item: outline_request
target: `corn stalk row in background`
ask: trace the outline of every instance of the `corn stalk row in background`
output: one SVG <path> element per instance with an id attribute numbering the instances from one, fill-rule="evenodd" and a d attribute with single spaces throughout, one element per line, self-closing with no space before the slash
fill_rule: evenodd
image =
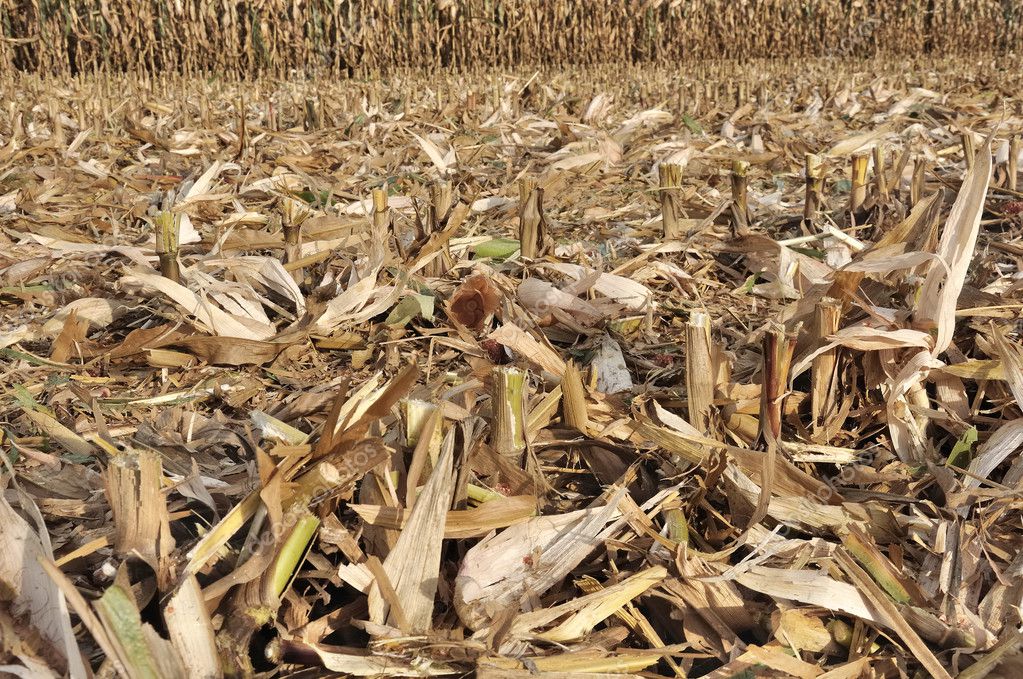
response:
<path id="1" fill-rule="evenodd" d="M 808 3 L 789 0 L 645 0 L 268 0 L 258 3 L 211 0 L 0 0 L 0 67 L 54 74 L 71 74 L 101 70 L 172 70 L 189 73 L 213 70 L 226 74 L 285 73 L 297 69 L 307 73 L 346 74 L 412 67 L 470 67 L 483 63 L 512 66 L 542 63 L 669 62 L 683 59 L 817 56 L 858 57 L 894 54 L 940 53 L 945 55 L 1016 51 L 1023 45 L 1023 10 L 1015 0 L 817 0 Z"/>

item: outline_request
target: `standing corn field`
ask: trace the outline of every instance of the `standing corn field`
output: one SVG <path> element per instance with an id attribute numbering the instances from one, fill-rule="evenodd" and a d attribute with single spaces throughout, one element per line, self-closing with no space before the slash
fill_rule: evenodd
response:
<path id="1" fill-rule="evenodd" d="M 99 70 L 197 73 L 210 71 L 249 77 L 257 73 L 287 74 L 294 71 L 337 75 L 413 67 L 457 67 L 619 62 L 671 64 L 702 59 L 736 59 L 784 57 L 1007 53 L 1023 47 L 1023 11 L 1014 0 L 908 0 L 793 2 L 789 0 L 726 2 L 719 0 L 459 0 L 326 0 L 245 2 L 185 0 L 110 0 L 100 3 L 65 0 L 0 0 L 0 66 L 50 74 L 90 73 Z"/>

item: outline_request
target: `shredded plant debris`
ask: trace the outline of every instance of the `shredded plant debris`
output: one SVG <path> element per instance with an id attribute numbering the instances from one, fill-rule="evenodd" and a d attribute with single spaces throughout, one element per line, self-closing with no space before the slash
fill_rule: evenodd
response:
<path id="1" fill-rule="evenodd" d="M 327 81 L 102 75 L 56 78 L 7 74 L 0 114 L 0 414 L 4 488 L 0 509 L 0 670 L 27 677 L 441 676 L 518 677 L 1017 677 L 1023 597 L 1023 188 L 1019 187 L 1021 65 L 1007 57 L 966 65 L 954 59 L 856 61 L 825 58 L 799 64 L 706 62 L 688 72 L 632 66 L 407 75 Z"/>

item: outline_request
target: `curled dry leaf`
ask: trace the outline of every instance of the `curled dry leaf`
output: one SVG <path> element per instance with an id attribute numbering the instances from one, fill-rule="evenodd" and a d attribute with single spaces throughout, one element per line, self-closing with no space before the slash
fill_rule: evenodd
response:
<path id="1" fill-rule="evenodd" d="M 211 337 L 195 335 L 173 341 L 172 345 L 183 347 L 199 358 L 212 365 L 238 366 L 247 365 L 261 365 L 272 362 L 290 344 L 233 337 Z"/>
<path id="2" fill-rule="evenodd" d="M 58 676 L 67 672 L 73 677 L 86 677 L 81 657 L 77 654 L 66 602 L 58 587 L 51 581 L 40 562 L 52 560 L 47 540 L 45 544 L 27 522 L 15 512 L 4 496 L 0 493 L 0 521 L 5 528 L 0 533 L 0 584 L 3 588 L 5 606 L 17 619 L 22 630 L 21 638 L 7 638 L 9 632 L 5 629 L 5 650 L 30 668 L 34 667 L 40 676 Z M 5 615 L 5 627 L 15 621 Z"/>
<path id="3" fill-rule="evenodd" d="M 586 323 L 592 323 L 603 317 L 601 310 L 594 305 L 576 296 L 558 289 L 550 282 L 535 278 L 528 278 L 519 284 L 516 293 L 519 302 L 541 320 L 550 315 L 554 307 L 570 313 Z"/>
<path id="4" fill-rule="evenodd" d="M 498 310 L 501 297 L 501 293 L 485 274 L 475 274 L 461 284 L 455 291 L 447 305 L 449 317 L 453 320 L 466 327 L 477 331 L 482 329 L 487 319 Z"/>

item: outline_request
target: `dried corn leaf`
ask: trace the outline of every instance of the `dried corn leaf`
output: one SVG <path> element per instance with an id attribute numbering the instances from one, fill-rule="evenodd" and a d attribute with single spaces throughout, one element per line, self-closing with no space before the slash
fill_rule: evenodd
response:
<path id="1" fill-rule="evenodd" d="M 409 633 L 420 634 L 428 632 L 431 628 L 433 611 L 441 559 L 441 546 L 445 531 L 447 508 L 451 503 L 454 480 L 452 476 L 454 449 L 454 434 L 452 429 L 446 436 L 440 457 L 408 518 L 407 524 L 382 565 L 401 603 Z M 388 605 L 379 591 L 380 582 L 369 594 L 369 608 L 371 619 L 382 624 L 387 617 Z"/>
<path id="2" fill-rule="evenodd" d="M 504 608 L 520 606 L 525 593 L 542 594 L 574 567 L 623 520 L 618 518 L 617 504 L 626 491 L 619 489 L 604 506 L 553 516 L 537 517 L 485 538 L 466 554 L 455 582 L 455 608 L 464 623 L 475 630 L 484 626 Z"/>

